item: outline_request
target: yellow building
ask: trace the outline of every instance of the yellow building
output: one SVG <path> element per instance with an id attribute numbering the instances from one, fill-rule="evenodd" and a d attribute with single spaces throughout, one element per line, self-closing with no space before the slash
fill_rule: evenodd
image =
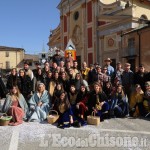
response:
<path id="1" fill-rule="evenodd" d="M 65 50 L 67 44 L 69 39 L 71 38 L 76 48 L 77 54 L 77 59 L 79 63 L 86 61 L 90 64 L 98 61 L 102 66 L 105 58 L 110 57 L 113 61 L 113 65 L 115 68 L 116 62 L 120 61 L 125 62 L 129 59 L 124 60 L 122 53 L 122 34 L 136 28 L 140 25 L 146 20 L 150 20 L 150 2 L 145 0 L 61 0 L 57 7 L 60 11 L 60 24 L 57 28 L 53 30 L 51 36 L 50 34 L 48 45 L 51 48 L 58 44 L 61 49 Z"/>
<path id="2" fill-rule="evenodd" d="M 24 49 L 20 48 L 16 48 L 10 47 L 0 46 L 0 69 L 10 69 L 16 67 L 24 58 Z"/>

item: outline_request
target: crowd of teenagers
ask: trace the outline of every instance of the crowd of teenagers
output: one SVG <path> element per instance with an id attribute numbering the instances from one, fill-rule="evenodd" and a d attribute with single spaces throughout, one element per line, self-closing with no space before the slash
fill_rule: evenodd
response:
<path id="1" fill-rule="evenodd" d="M 67 58 L 61 57 L 58 51 L 50 62 L 45 62 L 42 68 L 40 63 L 36 63 L 36 69 L 31 70 L 28 61 L 24 62 L 24 68 L 19 70 L 18 73 L 16 68 L 13 68 L 8 78 L 7 77 L 6 89 L 4 84 L 1 84 L 1 97 L 6 97 L 2 110 L 2 112 L 12 116 L 12 119 L 9 125 L 17 125 L 23 123 L 23 121 L 36 121 L 41 122 L 47 119 L 50 110 L 55 110 L 59 113 L 58 127 L 63 128 L 72 126 L 79 127 L 87 124 L 86 122 L 87 116 L 92 114 L 93 110 L 97 116 L 99 116 L 101 121 L 108 119 L 117 117 L 122 118 L 130 116 L 133 117 L 150 117 L 150 72 L 146 72 L 144 66 L 141 64 L 136 72 L 132 72 L 130 68 L 132 66 L 127 62 L 124 66 L 119 62 L 118 62 L 115 70 L 111 65 L 111 59 L 107 58 L 104 62 L 105 64 L 102 68 L 98 63 L 90 64 L 88 68 L 87 62 L 83 62 L 80 71 L 78 68 L 78 62 L 72 59 L 70 52 Z"/>

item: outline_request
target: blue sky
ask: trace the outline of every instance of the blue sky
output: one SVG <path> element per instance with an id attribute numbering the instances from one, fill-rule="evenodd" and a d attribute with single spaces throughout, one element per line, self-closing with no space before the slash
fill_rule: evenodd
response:
<path id="1" fill-rule="evenodd" d="M 60 21 L 59 12 L 60 11 L 56 8 L 60 1 L 61 0 L 0 0 L 0 46 L 6 46 L 24 48 L 26 51 L 26 53 L 30 53 L 34 54 L 39 52 L 42 51 L 43 45 L 44 45 L 45 50 L 48 51 L 48 45 L 47 47 L 48 38 L 50 33 L 50 29 L 55 29 L 58 25 Z"/>

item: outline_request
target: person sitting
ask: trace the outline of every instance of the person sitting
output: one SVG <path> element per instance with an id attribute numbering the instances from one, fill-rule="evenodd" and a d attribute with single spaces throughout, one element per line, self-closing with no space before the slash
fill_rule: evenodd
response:
<path id="1" fill-rule="evenodd" d="M 76 111 L 75 113 L 76 107 L 76 102 L 78 91 L 76 89 L 75 85 L 71 84 L 73 85 L 70 85 L 70 90 L 68 94 L 68 98 L 71 105 L 72 110 L 75 115 Z"/>
<path id="2" fill-rule="evenodd" d="M 72 126 L 76 127 L 80 127 L 81 125 L 85 125 L 85 123 L 82 119 L 78 119 L 74 116 L 70 103 L 68 99 L 68 97 L 65 91 L 63 91 L 60 95 L 59 100 L 58 98 L 58 103 L 56 109 L 58 111 L 59 115 L 58 123 L 57 127 L 60 128 L 64 128 Z"/>
<path id="3" fill-rule="evenodd" d="M 51 104 L 50 102 L 50 98 L 49 94 L 47 90 L 45 90 L 45 85 L 43 83 L 39 83 L 37 86 L 37 90 L 36 91 L 32 96 L 29 101 L 29 110 L 28 119 L 29 123 L 31 121 L 36 121 L 40 122 L 45 120 L 46 119 L 49 112 L 50 104 Z"/>
<path id="4" fill-rule="evenodd" d="M 124 93 L 122 85 L 118 85 L 116 89 L 116 92 L 112 92 L 114 93 L 112 96 L 110 109 L 111 113 L 112 111 L 115 113 L 110 115 L 114 115 L 114 117 L 116 117 L 120 118 L 124 117 L 128 115 L 128 105 L 125 94 Z"/>
<path id="5" fill-rule="evenodd" d="M 145 113 L 146 114 L 145 117 L 149 117 L 148 116 L 150 117 L 150 81 L 149 81 L 145 83 L 145 86 L 146 90 L 144 94 L 143 101 L 143 102 Z"/>
<path id="6" fill-rule="evenodd" d="M 15 126 L 23 123 L 23 119 L 26 119 L 26 114 L 28 110 L 28 106 L 23 96 L 20 92 L 18 87 L 14 85 L 11 89 L 10 87 L 10 92 L 6 97 L 6 99 L 2 109 L 2 112 L 8 114 L 6 115 L 12 116 L 12 121 L 8 124 L 11 125 Z"/>
<path id="7" fill-rule="evenodd" d="M 7 90 L 5 85 L 2 79 L 1 74 L 0 77 L 0 100 L 2 98 L 6 98 L 6 96 L 8 92 L 8 90 Z"/>
<path id="8" fill-rule="evenodd" d="M 80 90 L 78 94 L 77 93 L 76 104 L 77 102 L 76 107 L 78 114 L 78 116 L 82 118 L 82 119 L 86 118 L 87 110 L 88 110 L 87 105 L 88 98 L 89 94 L 85 85 L 83 83 L 80 88 Z"/>
<path id="9" fill-rule="evenodd" d="M 143 98 L 144 94 L 143 90 L 142 90 L 140 85 L 138 84 L 136 84 L 135 87 L 135 92 L 134 90 L 132 94 L 131 94 L 129 106 L 130 106 L 130 115 L 133 117 L 138 117 L 143 115 L 143 109 L 144 111 L 143 104 Z"/>
<path id="10" fill-rule="evenodd" d="M 59 98 L 61 93 L 64 91 L 63 84 L 61 83 L 57 83 L 55 88 L 54 91 L 53 97 L 52 100 L 52 108 L 56 109 L 54 107 L 56 106 L 58 102 L 58 98 Z"/>

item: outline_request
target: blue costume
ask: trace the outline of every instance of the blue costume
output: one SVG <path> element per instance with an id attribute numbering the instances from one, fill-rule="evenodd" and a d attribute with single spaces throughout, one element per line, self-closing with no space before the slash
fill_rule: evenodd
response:
<path id="1" fill-rule="evenodd" d="M 42 121 L 46 119 L 49 112 L 49 103 L 50 105 L 49 101 L 50 99 L 49 94 L 47 90 L 44 90 L 43 94 L 40 96 L 42 97 L 40 97 L 38 92 L 35 92 L 33 96 L 30 98 L 29 103 L 30 107 L 29 107 L 30 109 L 30 113 L 29 111 L 28 117 L 29 121 L 33 121 L 31 120 L 38 121 Z M 40 106 L 38 106 L 39 101 L 40 102 L 42 102 L 42 105 Z"/>

